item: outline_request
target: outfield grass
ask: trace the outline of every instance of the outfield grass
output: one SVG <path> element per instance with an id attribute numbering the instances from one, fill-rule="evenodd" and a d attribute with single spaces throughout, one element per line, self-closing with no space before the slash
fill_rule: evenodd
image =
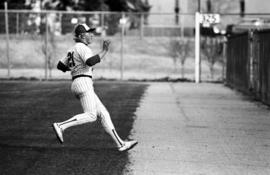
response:
<path id="1" fill-rule="evenodd" d="M 56 121 L 61 121 L 69 118 L 74 115 L 82 112 L 79 101 L 70 93 L 70 81 L 59 81 L 47 82 L 27 81 L 29 82 L 18 81 L 12 82 L 2 81 L 0 84 L 0 120 L 1 124 L 0 131 L 0 174 L 17 175 L 61 175 L 74 174 L 78 175 L 83 174 L 121 174 L 128 162 L 128 153 L 119 154 L 115 149 L 112 140 L 105 132 L 101 126 L 100 121 L 71 128 L 65 132 L 65 141 L 64 145 L 60 145 L 55 136 L 51 124 Z M 122 138 L 129 138 L 133 123 L 136 117 L 134 113 L 148 84 L 111 82 L 97 82 L 95 85 L 95 90 L 109 111 L 116 128 Z"/>

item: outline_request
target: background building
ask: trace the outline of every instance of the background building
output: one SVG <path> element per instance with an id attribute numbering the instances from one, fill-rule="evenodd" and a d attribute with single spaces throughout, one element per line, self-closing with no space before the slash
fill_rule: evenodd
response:
<path id="1" fill-rule="evenodd" d="M 150 11 L 151 15 L 150 14 L 148 20 L 150 26 L 176 26 L 175 17 L 176 19 L 175 11 L 176 5 L 178 1 L 179 7 L 179 21 L 178 25 L 184 28 L 190 28 L 194 27 L 194 14 L 198 9 L 198 0 L 149 0 L 149 3 L 152 7 Z M 240 9 L 240 0 L 200 0 L 201 8 L 201 12 L 205 13 L 209 11 L 213 13 L 218 13 L 225 14 L 221 16 L 221 25 L 220 23 L 221 28 L 225 28 L 229 24 L 236 24 L 241 21 L 243 16 L 240 15 L 241 10 Z M 270 9 L 269 0 L 244 0 L 245 4 L 244 13 L 270 13 Z M 253 16 L 245 16 L 245 18 L 263 17 L 267 17 L 269 16 L 264 16 L 256 15 L 258 16 L 251 15 Z M 233 13 L 236 15 L 225 15 L 227 13 Z M 208 3 L 210 3 L 210 10 L 208 4 Z"/>
<path id="2" fill-rule="evenodd" d="M 246 13 L 270 13 L 270 1 L 268 0 L 246 0 Z"/>

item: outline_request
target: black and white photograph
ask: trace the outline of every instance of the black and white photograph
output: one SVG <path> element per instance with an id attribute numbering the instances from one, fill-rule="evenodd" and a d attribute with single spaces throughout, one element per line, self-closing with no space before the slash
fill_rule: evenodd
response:
<path id="1" fill-rule="evenodd" d="M 0 163 L 0 175 L 270 175 L 270 0 L 2 0 L 0 4 Z"/>

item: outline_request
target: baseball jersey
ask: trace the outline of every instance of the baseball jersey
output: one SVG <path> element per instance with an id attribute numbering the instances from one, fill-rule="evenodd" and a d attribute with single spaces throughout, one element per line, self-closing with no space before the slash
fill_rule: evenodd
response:
<path id="1" fill-rule="evenodd" d="M 86 60 L 94 55 L 92 51 L 88 46 L 83 43 L 79 42 L 77 42 L 72 48 L 68 50 L 67 56 L 61 59 L 60 61 L 66 65 L 71 71 L 72 78 L 73 77 L 79 75 L 87 75 L 92 76 L 93 72 L 93 68 L 89 66 L 86 64 Z"/>

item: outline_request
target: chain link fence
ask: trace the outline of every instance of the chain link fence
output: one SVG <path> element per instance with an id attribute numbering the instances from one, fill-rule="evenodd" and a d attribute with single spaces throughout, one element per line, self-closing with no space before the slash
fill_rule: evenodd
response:
<path id="1" fill-rule="evenodd" d="M 0 78 L 16 78 L 20 77 L 44 79 L 56 79 L 69 78 L 69 75 L 56 70 L 56 65 L 59 59 L 65 56 L 67 50 L 74 44 L 72 32 L 75 24 L 83 22 L 89 25 L 94 25 L 97 29 L 97 34 L 94 42 L 91 46 L 97 53 L 101 48 L 101 43 L 103 39 L 110 39 L 112 42 L 109 53 L 103 63 L 97 65 L 94 69 L 96 78 L 135 80 L 179 79 L 184 80 L 194 80 L 194 49 L 195 45 L 194 38 L 195 14 L 180 14 L 176 17 L 174 13 L 160 14 L 128 13 L 104 12 L 81 12 L 47 11 L 36 12 L 25 10 L 2 10 L 0 13 L 0 38 L 2 41 L 0 45 L 0 50 L 4 53 L 0 57 Z M 202 81 L 219 81 L 224 79 L 224 58 L 223 37 L 211 38 L 202 36 L 201 41 L 202 51 L 201 55 L 202 59 L 202 72 L 201 77 Z"/>

